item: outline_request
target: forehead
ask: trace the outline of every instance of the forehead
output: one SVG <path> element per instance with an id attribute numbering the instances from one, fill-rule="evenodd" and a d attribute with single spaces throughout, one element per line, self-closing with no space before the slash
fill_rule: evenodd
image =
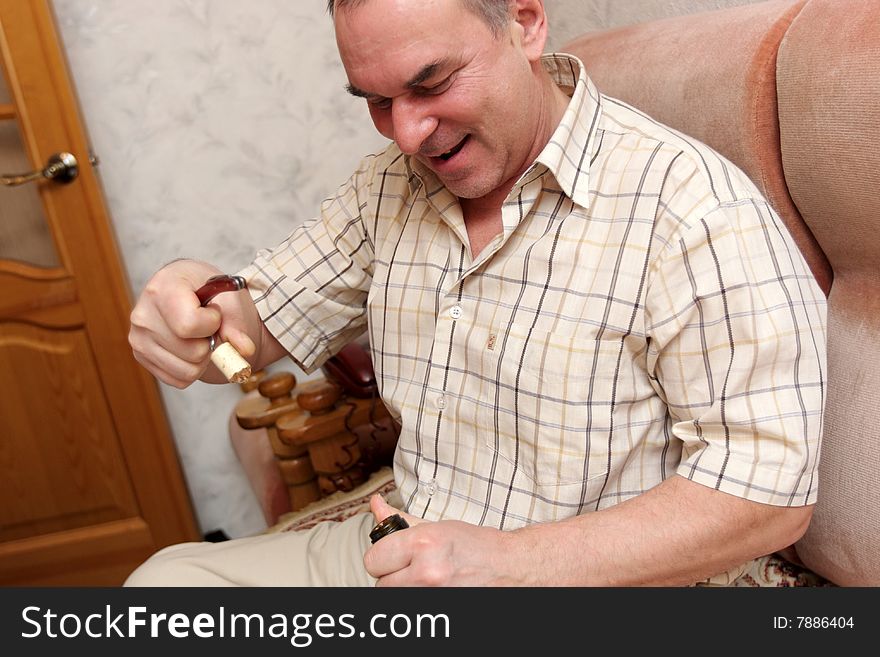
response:
<path id="1" fill-rule="evenodd" d="M 334 20 L 337 43 L 342 61 L 351 84 L 359 88 L 378 93 L 386 91 L 377 87 L 398 84 L 409 79 L 426 65 L 439 61 L 447 61 L 464 58 L 467 53 L 480 48 L 485 39 L 492 39 L 491 32 L 486 24 L 458 0 L 367 0 L 336 12 Z"/>

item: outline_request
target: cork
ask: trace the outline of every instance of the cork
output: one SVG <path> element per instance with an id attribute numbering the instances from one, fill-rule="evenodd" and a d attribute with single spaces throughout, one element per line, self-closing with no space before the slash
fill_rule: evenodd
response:
<path id="1" fill-rule="evenodd" d="M 211 360 L 227 379 L 230 383 L 242 383 L 248 380 L 251 375 L 251 366 L 238 352 L 230 343 L 226 342 L 218 345 L 211 353 Z"/>

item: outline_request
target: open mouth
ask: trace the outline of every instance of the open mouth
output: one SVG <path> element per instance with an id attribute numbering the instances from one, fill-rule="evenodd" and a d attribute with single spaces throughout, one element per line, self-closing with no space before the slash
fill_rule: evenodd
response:
<path id="1" fill-rule="evenodd" d="M 445 153 L 441 154 L 438 158 L 447 161 L 456 155 L 462 149 L 469 138 L 469 135 L 463 139 L 454 147 Z"/>

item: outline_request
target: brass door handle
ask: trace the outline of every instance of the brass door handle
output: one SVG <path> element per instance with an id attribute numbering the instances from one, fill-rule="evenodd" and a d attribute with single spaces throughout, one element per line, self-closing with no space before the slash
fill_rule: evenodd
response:
<path id="1" fill-rule="evenodd" d="M 72 182 L 78 175 L 78 162 L 73 154 L 66 152 L 52 154 L 48 160 L 46 166 L 42 169 L 23 174 L 3 174 L 0 178 L 0 182 L 6 186 L 16 186 L 42 179 L 53 180 L 64 184 Z"/>

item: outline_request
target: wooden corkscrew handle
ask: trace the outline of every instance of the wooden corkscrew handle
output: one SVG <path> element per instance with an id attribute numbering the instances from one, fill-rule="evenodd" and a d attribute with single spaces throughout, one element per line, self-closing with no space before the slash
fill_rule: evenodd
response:
<path id="1" fill-rule="evenodd" d="M 217 333 L 211 339 L 211 360 L 229 381 L 235 383 L 244 383 L 251 375 L 251 366 L 229 342 L 221 342 Z M 246 282 L 243 277 L 223 274 L 210 277 L 195 293 L 204 308 L 217 295 L 224 292 L 241 290 L 246 288 Z"/>

